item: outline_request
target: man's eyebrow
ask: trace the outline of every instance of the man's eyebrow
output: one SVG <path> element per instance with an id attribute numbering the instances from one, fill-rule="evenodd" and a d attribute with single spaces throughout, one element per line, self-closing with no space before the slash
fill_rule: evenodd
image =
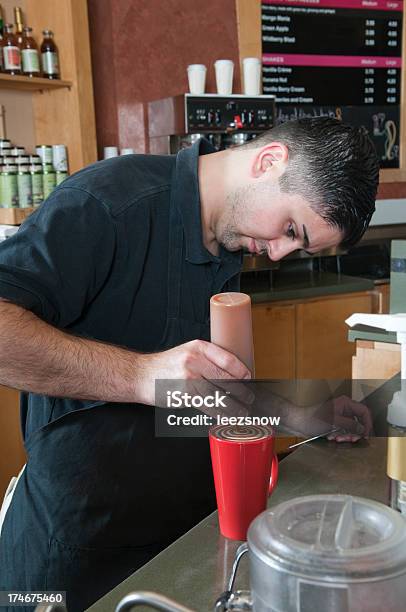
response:
<path id="1" fill-rule="evenodd" d="M 310 247 L 310 243 L 306 228 L 306 227 L 303 223 L 302 229 L 303 227 L 303 247 L 304 249 L 308 249 Z"/>

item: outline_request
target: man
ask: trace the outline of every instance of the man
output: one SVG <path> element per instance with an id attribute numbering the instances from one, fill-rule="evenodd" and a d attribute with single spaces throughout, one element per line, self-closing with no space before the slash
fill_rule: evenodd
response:
<path id="1" fill-rule="evenodd" d="M 69 610 L 82 610 L 215 508 L 207 440 L 154 438 L 154 380 L 158 378 L 245 379 L 251 374 L 235 356 L 209 343 L 209 297 L 221 291 L 238 290 L 242 248 L 253 253 L 266 252 L 275 261 L 300 248 L 312 253 L 339 244 L 353 244 L 363 235 L 373 212 L 378 179 L 378 165 L 373 146 L 365 133 L 331 119 L 313 119 L 289 123 L 278 127 L 246 146 L 216 153 L 204 139 L 176 156 L 127 156 L 92 165 L 65 181 L 0 249 L 0 383 L 23 390 L 22 423 L 28 463 L 19 480 L 5 518 L 0 541 L 0 590 L 67 590 Z"/>

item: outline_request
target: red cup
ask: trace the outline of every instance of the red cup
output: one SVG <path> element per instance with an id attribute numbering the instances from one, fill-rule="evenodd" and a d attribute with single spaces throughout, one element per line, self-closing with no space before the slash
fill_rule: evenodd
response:
<path id="1" fill-rule="evenodd" d="M 210 429 L 209 438 L 219 520 L 220 531 L 223 536 L 235 540 L 245 540 L 249 525 L 256 516 L 266 509 L 268 496 L 272 493 L 278 479 L 278 460 L 274 450 L 275 439 L 271 429 L 260 426 L 234 427 L 226 425 L 219 425 Z"/>

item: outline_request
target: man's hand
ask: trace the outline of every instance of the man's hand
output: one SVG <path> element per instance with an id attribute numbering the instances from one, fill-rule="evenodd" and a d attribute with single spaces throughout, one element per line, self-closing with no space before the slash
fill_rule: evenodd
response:
<path id="1" fill-rule="evenodd" d="M 163 352 L 145 355 L 140 355 L 139 368 L 139 373 L 136 381 L 138 401 L 151 405 L 155 405 L 155 380 L 178 379 L 184 381 L 195 381 L 196 390 L 202 390 L 207 393 L 209 383 L 212 390 L 221 386 L 221 380 L 242 380 L 251 378 L 251 374 L 248 368 L 236 357 L 231 353 L 211 343 L 200 340 L 195 340 Z M 242 384 L 235 383 L 232 388 L 232 394 L 235 398 L 243 403 L 252 401 L 253 397 L 251 392 Z M 216 381 L 212 386 L 208 381 Z M 196 381 L 205 381 L 200 384 Z"/>
<path id="2" fill-rule="evenodd" d="M 356 442 L 363 437 L 367 438 L 372 434 L 373 427 L 371 415 L 368 407 L 361 403 L 355 401 L 344 395 L 333 399 L 333 426 L 341 429 L 326 437 L 329 440 L 334 440 L 337 442 Z"/>

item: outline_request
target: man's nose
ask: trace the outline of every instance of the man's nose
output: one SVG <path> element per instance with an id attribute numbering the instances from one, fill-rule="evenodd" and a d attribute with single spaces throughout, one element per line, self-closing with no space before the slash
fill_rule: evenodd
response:
<path id="1" fill-rule="evenodd" d="M 268 242 L 268 252 L 269 256 L 272 261 L 278 261 L 285 257 L 291 253 L 298 249 L 297 244 L 291 240 L 287 239 L 279 238 L 280 239 L 275 239 Z"/>

